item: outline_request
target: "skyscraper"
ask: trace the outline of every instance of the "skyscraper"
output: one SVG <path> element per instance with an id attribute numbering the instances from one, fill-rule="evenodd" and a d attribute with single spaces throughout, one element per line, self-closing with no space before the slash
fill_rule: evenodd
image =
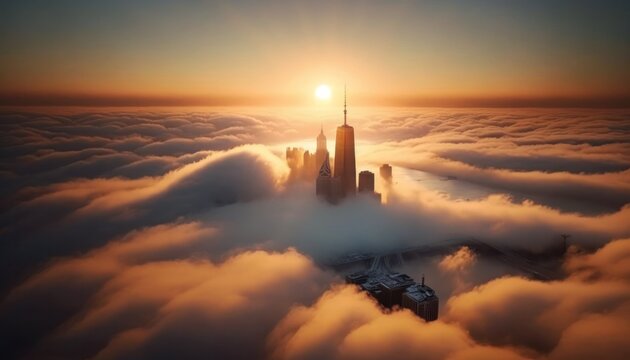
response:
<path id="1" fill-rule="evenodd" d="M 320 131 L 320 133 L 317 137 L 317 146 L 315 155 L 316 159 L 316 169 L 319 170 L 322 165 L 324 161 L 328 156 L 327 141 L 326 137 L 323 132 L 323 124 Z"/>
<path id="2" fill-rule="evenodd" d="M 392 179 L 392 167 L 388 164 L 383 164 L 380 168 L 380 175 L 387 184 L 391 183 Z"/>
<path id="3" fill-rule="evenodd" d="M 327 155 L 324 161 L 321 166 L 316 182 L 316 195 L 320 198 L 325 200 L 332 204 L 336 204 L 339 200 L 341 189 L 341 184 L 339 178 L 335 178 L 331 176 L 331 171 L 330 167 L 329 156 Z"/>
<path id="4" fill-rule="evenodd" d="M 334 176 L 340 179 L 343 196 L 350 196 L 356 194 L 356 166 L 355 159 L 354 136 L 354 130 L 352 126 L 347 125 L 347 111 L 345 89 L 344 90 L 344 124 L 337 128 L 336 138 L 334 172 Z"/>

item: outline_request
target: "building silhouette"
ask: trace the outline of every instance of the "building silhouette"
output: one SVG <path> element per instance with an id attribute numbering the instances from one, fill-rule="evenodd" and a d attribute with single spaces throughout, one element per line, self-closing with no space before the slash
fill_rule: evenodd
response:
<path id="1" fill-rule="evenodd" d="M 341 196 L 341 184 L 340 179 L 332 176 L 332 172 L 330 166 L 329 156 L 327 155 L 319 171 L 316 181 L 316 195 L 321 199 L 328 201 L 329 203 L 336 204 L 340 200 Z"/>
<path id="2" fill-rule="evenodd" d="M 359 173 L 359 179 L 358 192 L 362 195 L 367 195 L 380 203 L 381 201 L 381 194 L 374 191 L 375 186 L 374 175 L 375 174 L 371 172 L 366 170 Z"/>
<path id="3" fill-rule="evenodd" d="M 290 170 L 289 179 L 290 182 L 293 182 L 301 178 L 302 171 L 304 164 L 304 155 L 305 153 L 303 148 L 291 147 L 286 148 L 286 158 L 287 164 Z"/>
<path id="4" fill-rule="evenodd" d="M 343 197 L 355 195 L 356 191 L 356 165 L 355 158 L 354 135 L 354 127 L 347 125 L 347 106 L 346 102 L 345 89 L 344 90 L 344 125 L 337 127 L 335 152 L 334 173 L 334 177 L 339 178 L 341 183 L 342 195 Z"/>
<path id="5" fill-rule="evenodd" d="M 327 147 L 327 141 L 326 137 L 323 132 L 323 124 L 317 137 L 317 145 L 315 155 L 315 159 L 316 163 L 315 166 L 318 171 L 326 159 L 329 155 Z"/>
<path id="6" fill-rule="evenodd" d="M 346 94 L 344 89 L 344 123 L 337 128 L 335 149 L 334 168 L 331 164 L 331 158 L 327 148 L 327 139 L 323 132 L 323 124 L 317 137 L 317 146 L 314 154 L 300 149 L 301 153 L 292 154 L 296 150 L 287 148 L 287 161 L 291 170 L 291 179 L 295 179 L 294 173 L 299 173 L 301 179 L 308 180 L 316 179 L 316 192 L 317 196 L 331 203 L 336 204 L 346 197 L 353 196 L 357 193 L 357 184 L 354 133 L 354 127 L 347 125 L 347 107 Z M 362 171 L 359 175 L 359 192 L 363 195 L 368 195 L 380 203 L 382 194 L 374 192 L 375 186 L 374 172 Z M 381 169 L 382 175 L 384 166 L 389 167 L 389 176 L 391 180 L 391 168 L 386 163 Z M 298 161 L 292 158 L 302 156 Z M 301 168 L 295 164 L 302 164 Z M 299 169 L 294 171 L 295 167 Z"/>
<path id="7" fill-rule="evenodd" d="M 360 192 L 374 192 L 374 173 L 370 172 L 371 171 L 364 170 L 359 173 L 358 190 Z"/>
<path id="8" fill-rule="evenodd" d="M 286 158 L 287 164 L 290 169 L 289 181 L 292 182 L 299 180 L 312 181 L 317 179 L 318 172 L 327 156 L 329 156 L 326 137 L 323 132 L 323 125 L 317 138 L 317 147 L 315 152 L 311 152 L 302 148 L 294 147 L 286 147 Z"/>
<path id="9" fill-rule="evenodd" d="M 388 164 L 384 164 L 379 168 L 381 178 L 389 185 L 392 181 L 392 167 Z"/>
<path id="10" fill-rule="evenodd" d="M 302 177 L 306 180 L 312 181 L 316 178 L 318 169 L 321 165 L 317 166 L 316 154 L 312 154 L 308 151 L 305 151 L 303 155 L 303 167 L 301 173 Z"/>

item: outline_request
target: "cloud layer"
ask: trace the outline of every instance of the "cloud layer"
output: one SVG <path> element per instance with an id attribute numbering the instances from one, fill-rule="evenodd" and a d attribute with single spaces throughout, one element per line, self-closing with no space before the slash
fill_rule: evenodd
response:
<path id="1" fill-rule="evenodd" d="M 630 356 L 625 340 L 630 316 L 630 226 L 630 181 L 629 114 L 623 111 L 557 110 L 475 110 L 465 111 L 393 109 L 356 111 L 359 169 L 375 167 L 386 161 L 394 164 L 394 185 L 376 184 L 388 200 L 383 207 L 361 196 L 332 207 L 315 199 L 311 183 L 288 183 L 288 169 L 281 155 L 286 143 L 298 143 L 323 121 L 328 129 L 334 118 L 310 118 L 297 111 L 265 113 L 111 111 L 61 114 L 0 113 L 3 136 L 0 175 L 3 184 L 0 220 L 0 342 L 8 358 L 204 358 L 213 353 L 223 358 L 328 359 L 431 357 L 437 359 L 501 358 L 524 359 L 626 358 Z M 425 272 L 440 282 L 440 320 L 428 324 L 404 310 L 386 311 L 321 265 L 350 251 L 387 252 L 449 240 L 476 238 L 509 252 L 522 253 L 556 271 L 555 280 L 543 282 L 516 275 L 503 267 L 487 271 L 488 259 L 468 246 L 406 264 L 404 270 L 415 276 Z M 569 233 L 569 252 L 561 258 L 554 255 L 564 233 Z M 482 190 L 459 195 L 468 187 Z M 606 336 L 592 336 L 593 329 Z"/>
<path id="2" fill-rule="evenodd" d="M 314 305 L 295 307 L 270 334 L 270 346 L 276 359 L 315 359 L 319 358 L 346 359 L 418 358 L 439 359 L 500 358 L 587 359 L 593 356 L 623 360 L 630 352 L 624 338 L 630 328 L 627 321 L 630 308 L 630 281 L 627 260 L 623 266 L 623 275 L 602 275 L 597 282 L 585 280 L 585 272 L 602 271 L 615 250 L 626 253 L 630 247 L 630 240 L 619 240 L 608 245 L 593 255 L 577 255 L 569 262 L 572 272 L 567 279 L 548 283 L 516 277 L 500 278 L 451 298 L 442 319 L 432 323 L 425 323 L 406 310 L 396 310 L 390 313 L 379 308 L 374 301 L 353 287 L 335 287 L 323 295 Z M 593 332 L 602 329 L 606 336 L 596 336 Z"/>
<path id="3" fill-rule="evenodd" d="M 376 146 L 364 156 L 372 161 L 387 162 L 444 176 L 454 176 L 479 185 L 502 190 L 522 198 L 528 198 L 555 207 L 584 212 L 609 212 L 619 209 L 630 201 L 630 145 L 627 139 L 630 115 L 626 110 L 601 112 L 590 110 L 579 111 L 561 110 L 494 110 L 462 111 L 430 110 L 419 112 L 410 110 L 394 116 L 373 115 L 363 127 L 366 136 L 390 140 Z"/>
<path id="4" fill-rule="evenodd" d="M 218 264 L 193 255 L 203 242 L 211 241 L 216 230 L 197 223 L 184 223 L 158 226 L 137 231 L 82 256 L 56 262 L 12 291 L 1 306 L 3 348 L 15 350 L 9 356 L 19 354 L 34 358 L 56 356 L 67 358 L 103 357 L 108 358 L 171 358 L 175 356 L 202 358 L 211 353 L 220 354 L 225 358 L 260 357 L 265 335 L 289 306 L 298 301 L 308 301 L 326 284 L 329 276 L 316 268 L 311 261 L 293 250 L 277 253 L 258 251 L 242 252 Z M 240 343 L 249 344 L 243 348 Z"/>

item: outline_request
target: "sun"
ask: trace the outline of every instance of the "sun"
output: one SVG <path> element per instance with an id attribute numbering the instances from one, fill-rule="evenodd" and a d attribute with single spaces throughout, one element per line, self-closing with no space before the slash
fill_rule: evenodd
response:
<path id="1" fill-rule="evenodd" d="M 322 100 L 326 100 L 330 99 L 331 95 L 331 90 L 329 86 L 324 84 L 320 84 L 315 90 L 315 95 L 318 99 Z"/>

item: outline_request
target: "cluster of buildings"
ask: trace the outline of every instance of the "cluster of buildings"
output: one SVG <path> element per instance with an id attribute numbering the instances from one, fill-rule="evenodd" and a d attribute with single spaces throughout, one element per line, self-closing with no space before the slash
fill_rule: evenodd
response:
<path id="1" fill-rule="evenodd" d="M 320 198 L 336 205 L 345 198 L 357 195 L 367 196 L 381 202 L 381 194 L 375 191 L 375 173 L 366 170 L 359 172 L 357 185 L 354 132 L 354 128 L 347 124 L 347 106 L 344 95 L 344 123 L 337 128 L 334 161 L 327 150 L 327 141 L 322 128 L 317 138 L 317 146 L 314 154 L 301 148 L 287 148 L 286 153 L 287 163 L 291 171 L 290 180 L 298 180 L 315 181 L 316 195 Z M 367 292 L 383 306 L 389 308 L 401 307 L 409 309 L 417 315 L 427 321 L 432 321 L 438 319 L 439 300 L 433 289 L 424 284 L 424 275 L 420 284 L 405 274 L 371 269 L 365 271 L 353 273 L 346 276 L 346 282 L 357 285 L 363 290 Z M 379 173 L 386 187 L 392 184 L 392 167 L 388 164 L 384 164 L 379 168 Z M 347 262 L 370 260 L 370 256 L 355 255 L 348 256 Z"/>
<path id="2" fill-rule="evenodd" d="M 407 308 L 420 317 L 427 321 L 433 321 L 438 319 L 439 299 L 434 290 L 425 284 L 423 276 L 420 284 L 416 283 L 412 278 L 405 274 L 399 273 L 389 273 L 378 271 L 362 271 L 347 275 L 345 278 L 347 283 L 355 284 L 368 293 L 383 306 L 390 309 L 396 307 Z"/>
<path id="3" fill-rule="evenodd" d="M 301 148 L 287 148 L 286 155 L 287 163 L 291 171 L 290 180 L 315 180 L 316 190 L 316 195 L 332 204 L 338 203 L 344 198 L 360 194 L 372 197 L 380 203 L 382 194 L 375 192 L 375 182 L 374 173 L 366 170 L 359 173 L 357 188 L 356 164 L 354 138 L 354 128 L 347 124 L 347 107 L 344 95 L 344 123 L 337 128 L 334 162 L 333 162 L 327 149 L 326 138 L 323 132 L 323 126 L 317 138 L 317 146 L 314 154 Z M 380 167 L 380 175 L 387 184 L 391 184 L 392 176 L 392 169 L 390 165 L 385 164 Z"/>
<path id="4" fill-rule="evenodd" d="M 286 156 L 287 164 L 290 169 L 290 181 L 302 180 L 313 181 L 317 178 L 319 169 L 329 155 L 327 147 L 327 141 L 322 128 L 317 138 L 317 145 L 315 153 L 311 153 L 302 148 L 290 147 L 286 149 Z"/>

